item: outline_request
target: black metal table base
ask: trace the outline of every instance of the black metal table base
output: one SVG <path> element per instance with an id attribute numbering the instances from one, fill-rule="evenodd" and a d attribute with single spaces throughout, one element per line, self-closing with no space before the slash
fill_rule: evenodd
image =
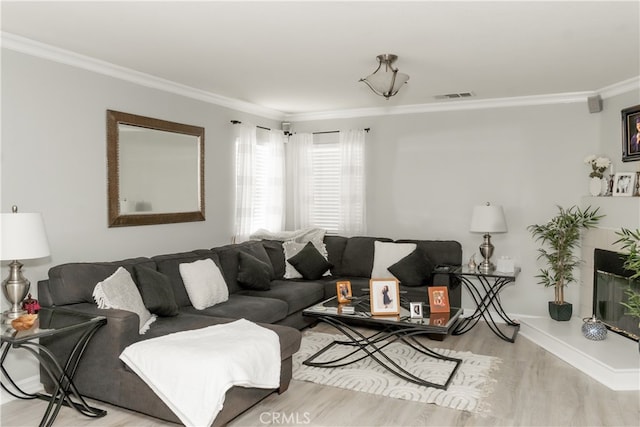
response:
<path id="1" fill-rule="evenodd" d="M 95 323 L 81 335 L 69 356 L 63 368 L 54 355 L 45 347 L 36 342 L 29 341 L 20 343 L 18 347 L 27 350 L 36 357 L 47 374 L 56 384 L 52 394 L 24 392 L 13 380 L 4 367 L 4 362 L 11 345 L 7 342 L 2 342 L 2 355 L 0 359 L 0 364 L 2 375 L 10 384 L 0 383 L 3 389 L 13 396 L 20 399 L 40 399 L 50 401 L 39 425 L 40 426 L 51 426 L 55 420 L 62 406 L 72 407 L 80 413 L 88 417 L 97 418 L 105 416 L 107 411 L 89 406 L 72 381 L 83 353 L 91 338 L 102 324 Z"/>
<path id="2" fill-rule="evenodd" d="M 502 307 L 499 294 L 503 288 L 515 280 L 511 277 L 495 277 L 480 275 L 477 274 L 472 276 L 477 279 L 481 286 L 479 286 L 467 277 L 463 275 L 458 276 L 471 295 L 477 308 L 471 316 L 460 319 L 458 323 L 452 331 L 452 335 L 461 335 L 472 329 L 478 322 L 482 318 L 493 332 L 500 338 L 511 343 L 515 342 L 516 337 L 520 327 L 520 323 L 510 318 Z M 494 318 L 491 309 L 503 320 L 505 325 L 513 328 L 513 332 L 509 335 L 503 331 Z M 493 278 L 495 283 L 491 284 L 489 281 L 489 278 Z"/>
<path id="3" fill-rule="evenodd" d="M 406 381 L 422 386 L 446 390 L 462 362 L 461 359 L 444 356 L 428 348 L 416 340 L 415 337 L 426 333 L 423 329 L 416 327 L 407 327 L 381 330 L 370 336 L 366 336 L 338 319 L 327 316 L 320 316 L 318 319 L 333 326 L 348 338 L 345 340 L 335 340 L 304 361 L 303 365 L 325 368 L 335 368 L 352 364 L 369 357 L 393 374 Z M 422 354 L 436 359 L 454 363 L 453 369 L 444 384 L 433 383 L 410 372 L 397 363 L 383 351 L 386 347 L 396 341 L 400 341 Z M 316 361 L 320 356 L 336 345 L 355 347 L 352 351 L 336 359 L 324 361 Z"/>

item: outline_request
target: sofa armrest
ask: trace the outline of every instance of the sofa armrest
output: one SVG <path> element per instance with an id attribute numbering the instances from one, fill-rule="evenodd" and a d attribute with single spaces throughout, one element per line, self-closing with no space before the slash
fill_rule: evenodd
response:
<path id="1" fill-rule="evenodd" d="M 140 340 L 142 336 L 138 333 L 139 321 L 137 314 L 128 311 L 112 309 L 99 309 L 96 305 L 87 303 L 74 304 L 55 307 L 56 310 L 74 312 L 94 316 L 103 316 L 107 318 L 107 323 L 99 328 L 88 344 L 79 365 L 74 381 L 81 393 L 98 398 L 106 392 L 113 392 L 119 390 L 120 376 L 112 374 L 116 371 L 124 369 L 124 363 L 120 361 L 119 356 L 126 347 L 135 342 Z M 56 357 L 59 361 L 64 362 L 70 353 L 78 337 L 83 331 L 79 331 L 54 337 L 41 339 L 41 344 L 45 345 Z M 47 389 L 52 383 L 47 375 L 41 371 L 41 380 Z"/>

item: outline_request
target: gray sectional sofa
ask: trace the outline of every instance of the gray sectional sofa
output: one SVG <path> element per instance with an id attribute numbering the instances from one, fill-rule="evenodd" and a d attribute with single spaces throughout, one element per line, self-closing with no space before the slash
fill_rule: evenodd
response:
<path id="1" fill-rule="evenodd" d="M 324 241 L 331 266 L 330 274 L 313 280 L 299 279 L 285 279 L 285 257 L 282 242 L 269 240 L 253 241 L 207 249 L 111 262 L 73 263 L 59 265 L 50 269 L 48 280 L 39 281 L 39 298 L 41 306 L 107 317 L 107 324 L 98 331 L 89 344 L 73 381 L 83 395 L 169 421 L 180 421 L 146 384 L 119 359 L 120 353 L 128 346 L 138 341 L 186 330 L 196 329 L 244 318 L 257 323 L 276 332 L 280 338 L 282 363 L 280 392 L 287 390 L 292 374 L 292 355 L 299 349 L 301 338 L 300 330 L 310 325 L 313 320 L 302 316 L 302 310 L 336 294 L 335 281 L 351 280 L 355 296 L 367 289 L 374 260 L 374 241 L 393 242 L 387 238 L 326 236 Z M 138 316 L 132 312 L 113 309 L 99 309 L 93 299 L 92 292 L 97 283 L 110 276 L 122 265 L 134 276 L 141 266 L 159 273 L 171 283 L 176 310 L 169 316 L 159 316 L 146 333 L 140 336 Z M 221 270 L 229 291 L 229 300 L 200 311 L 192 306 L 180 274 L 179 265 L 207 258 L 212 259 Z M 407 286 L 401 282 L 400 288 L 407 301 L 427 301 L 427 285 L 447 285 L 448 276 L 431 275 L 432 267 L 438 265 L 460 265 L 462 256 L 460 243 L 453 241 L 401 240 L 417 244 L 422 269 L 431 268 L 422 279 Z M 213 425 L 223 425 L 274 391 L 251 388 L 233 387 L 227 393 L 224 406 Z M 239 278 L 245 265 L 240 266 L 241 253 L 250 255 L 270 266 L 268 289 L 257 289 L 245 286 Z M 70 335 L 67 339 L 43 340 L 43 344 L 59 357 L 64 358 L 70 351 L 74 336 Z M 450 283 L 450 305 L 460 307 L 460 287 Z M 52 383 L 41 372 L 41 379 L 47 390 L 52 390 Z"/>

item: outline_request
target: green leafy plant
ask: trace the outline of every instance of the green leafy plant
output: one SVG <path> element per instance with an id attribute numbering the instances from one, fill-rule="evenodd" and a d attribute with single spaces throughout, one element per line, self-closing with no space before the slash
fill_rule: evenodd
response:
<path id="1" fill-rule="evenodd" d="M 579 245 L 581 229 L 593 228 L 604 215 L 598 215 L 599 208 L 592 210 L 590 206 L 583 211 L 579 207 L 573 206 L 568 209 L 558 206 L 558 213 L 545 224 L 528 226 L 527 228 L 535 239 L 544 246 L 538 249 L 538 259 L 544 259 L 549 267 L 540 270 L 540 274 L 536 275 L 539 280 L 539 284 L 549 287 L 553 286 L 555 290 L 555 296 L 554 303 L 559 304 L 564 304 L 564 287 L 575 281 L 574 270 L 582 261 L 579 257 L 574 254 L 574 249 Z"/>
<path id="2" fill-rule="evenodd" d="M 640 241 L 640 230 L 633 231 L 628 229 L 623 228 L 616 234 L 622 237 L 613 244 L 621 244 L 623 250 L 628 252 L 625 255 L 625 261 L 623 265 L 625 269 L 629 270 L 634 274 L 629 278 L 634 279 L 640 278 L 640 253 L 639 249 Z M 628 298 L 628 303 L 620 302 L 628 311 L 624 313 L 640 319 L 640 294 L 629 287 L 625 292 Z M 640 320 L 639 325 L 640 328 Z"/>

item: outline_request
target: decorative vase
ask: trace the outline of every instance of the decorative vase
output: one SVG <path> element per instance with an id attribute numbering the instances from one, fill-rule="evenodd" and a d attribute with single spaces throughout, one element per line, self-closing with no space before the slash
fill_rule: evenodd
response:
<path id="1" fill-rule="evenodd" d="M 602 179 L 597 177 L 592 177 L 590 180 L 589 185 L 589 189 L 590 195 L 595 197 L 600 195 L 602 191 Z"/>
<path id="2" fill-rule="evenodd" d="M 583 324 L 581 329 L 584 336 L 588 339 L 597 341 L 604 340 L 607 335 L 607 330 L 605 325 L 599 320 L 594 316 L 590 318 L 583 318 Z"/>
<path id="3" fill-rule="evenodd" d="M 567 321 L 571 319 L 572 313 L 572 304 L 567 302 L 563 304 L 558 304 L 554 301 L 548 301 L 548 307 L 549 313 L 551 318 L 557 321 Z"/>

